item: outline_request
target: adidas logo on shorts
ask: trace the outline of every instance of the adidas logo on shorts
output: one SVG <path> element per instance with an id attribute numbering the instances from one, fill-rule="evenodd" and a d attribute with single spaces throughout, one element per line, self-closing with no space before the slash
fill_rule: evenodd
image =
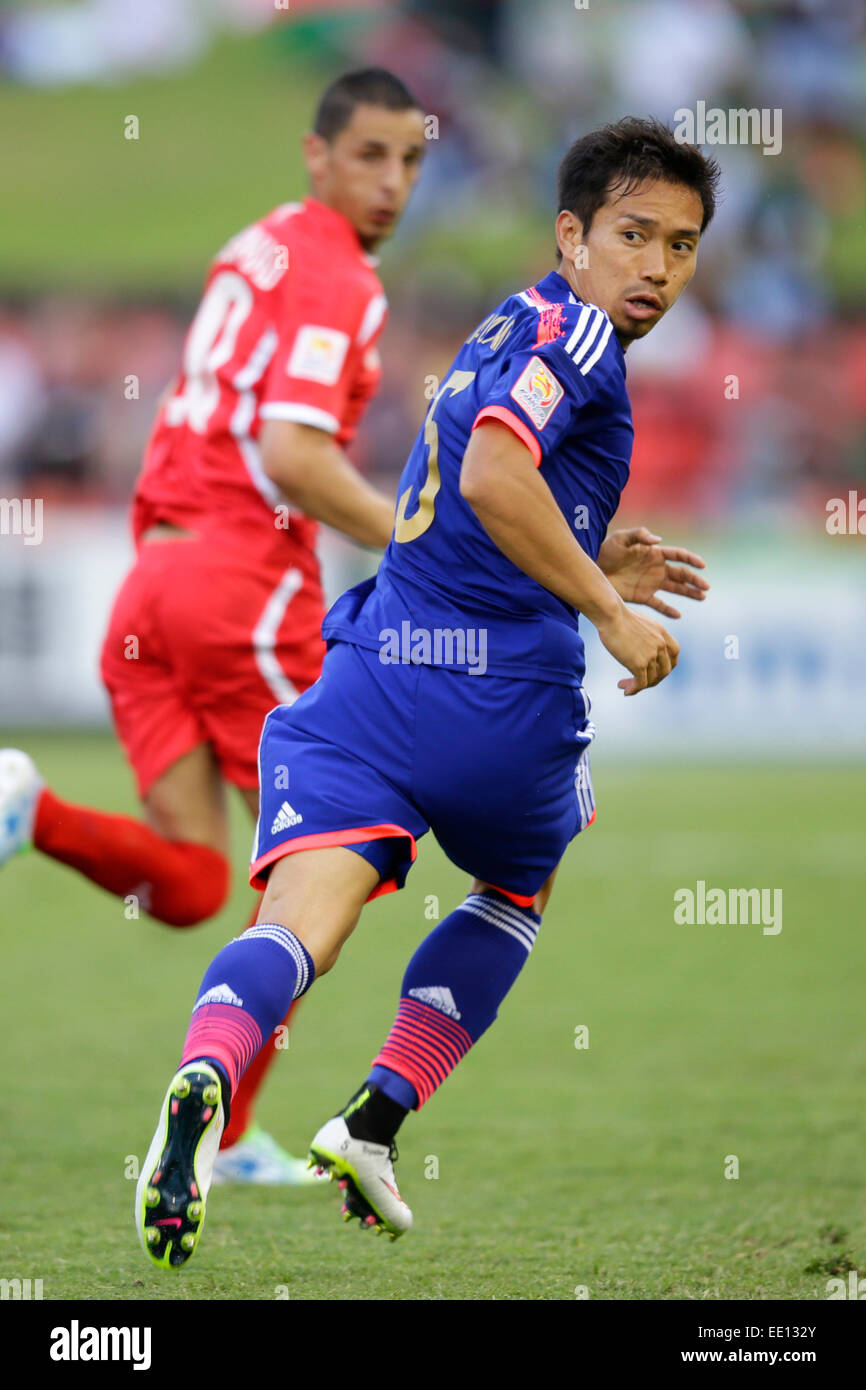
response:
<path id="1" fill-rule="evenodd" d="M 284 800 L 279 811 L 272 824 L 270 834 L 274 835 L 283 830 L 291 828 L 303 821 L 303 816 L 295 811 L 288 802 Z"/>
<path id="2" fill-rule="evenodd" d="M 456 1020 L 460 1020 L 461 1014 L 458 1010 L 452 994 L 448 987 L 437 986 L 433 987 L 421 987 L 408 990 L 410 996 L 435 1008 Z"/>

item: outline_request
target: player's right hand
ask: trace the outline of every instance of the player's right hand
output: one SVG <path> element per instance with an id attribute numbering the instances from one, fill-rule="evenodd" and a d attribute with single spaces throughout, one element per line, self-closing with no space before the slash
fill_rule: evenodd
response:
<path id="1" fill-rule="evenodd" d="M 618 686 L 628 696 L 658 684 L 669 674 L 677 663 L 680 645 L 662 626 L 653 620 L 633 613 L 625 604 L 621 604 L 614 617 L 598 628 L 602 643 L 615 659 L 631 672 L 631 676 L 618 681 Z"/>

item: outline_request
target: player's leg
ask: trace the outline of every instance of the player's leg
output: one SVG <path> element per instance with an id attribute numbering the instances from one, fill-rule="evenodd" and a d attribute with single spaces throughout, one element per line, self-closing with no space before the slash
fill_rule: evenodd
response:
<path id="1" fill-rule="evenodd" d="M 166 1093 L 156 1131 L 143 1166 L 136 1193 L 136 1221 L 141 1243 L 153 1262 L 161 1266 L 180 1266 L 192 1255 L 200 1236 L 221 1134 L 243 1071 L 287 1012 L 290 1003 L 309 989 L 317 975 L 329 970 L 357 922 L 362 906 L 378 883 L 379 874 L 364 858 L 348 849 L 337 847 L 291 854 L 277 862 L 271 874 L 257 923 L 221 950 L 205 973 L 195 1004 L 178 1071 Z"/>
<path id="2" fill-rule="evenodd" d="M 215 762 L 206 744 L 188 750 L 156 781 L 145 798 L 147 824 L 131 816 L 107 812 L 61 798 L 43 782 L 32 761 L 18 749 L 0 750 L 0 819 L 7 827 L 7 854 L 0 853 L 0 862 L 16 849 L 30 844 L 46 855 L 78 871 L 99 886 L 122 899 L 133 899 L 141 909 L 170 926 L 192 926 L 216 913 L 226 899 L 230 877 L 226 846 L 227 833 L 220 798 L 214 788 Z M 10 824 L 16 824 L 16 845 L 10 845 Z"/>
<path id="3" fill-rule="evenodd" d="M 333 1145 L 338 1131 L 353 1149 L 367 1145 L 388 1153 L 405 1115 L 425 1104 L 493 1022 L 533 949 L 558 864 L 569 840 L 591 820 L 594 808 L 586 752 L 594 733 L 581 697 L 570 690 L 518 682 L 454 680 L 435 671 L 423 673 L 418 727 L 449 730 L 448 740 L 432 738 L 417 750 L 416 784 L 423 789 L 423 807 L 444 850 L 460 867 L 477 870 L 468 897 L 421 942 L 406 968 L 396 1020 L 365 1081 L 340 1114 L 315 1137 L 310 1151 L 316 1154 L 326 1132 Z M 508 795 L 502 795 L 502 759 L 508 749 Z"/>
<path id="4" fill-rule="evenodd" d="M 229 828 L 226 792 L 217 758 L 211 744 L 200 742 L 166 768 L 148 787 L 142 798 L 146 822 L 155 834 L 166 840 L 177 842 L 184 841 L 209 845 L 226 856 L 229 848 Z"/>
<path id="5" fill-rule="evenodd" d="M 556 867 L 529 903 L 520 893 L 513 896 L 478 878 L 473 879 L 468 897 L 425 938 L 409 962 L 402 984 L 401 1001 L 395 1023 L 364 1085 L 382 1092 L 393 1104 L 373 1100 L 358 1108 L 354 1128 L 358 1137 L 385 1143 L 393 1140 L 396 1130 L 376 1126 L 376 1106 L 398 1126 L 409 1109 L 420 1108 L 496 1018 L 501 1005 L 527 961 L 535 941 L 556 873 Z"/>
<path id="6" fill-rule="evenodd" d="M 462 904 L 449 913 L 421 943 L 409 961 L 403 977 L 396 1018 L 363 1083 L 335 1117 L 319 1130 L 311 1144 L 312 1157 L 344 1171 L 337 1160 L 352 1161 L 362 1180 L 343 1211 L 367 1224 L 397 1233 L 411 1224 L 411 1215 L 402 1227 L 395 1224 L 402 1213 L 387 1211 L 376 1195 L 375 1169 L 372 1182 L 363 1181 L 374 1154 L 382 1162 L 395 1156 L 393 1146 L 399 1128 L 409 1111 L 421 1109 L 496 1019 L 501 1005 L 517 979 L 535 943 L 541 920 L 531 905 L 519 905 L 487 885 L 479 892 L 471 892 Z"/>
<path id="7" fill-rule="evenodd" d="M 260 1091 L 279 1053 L 288 1047 L 288 1031 L 293 1024 L 300 1001 L 292 1001 L 284 1018 L 262 1046 L 242 1076 L 231 1104 L 231 1116 L 223 1131 L 213 1176 L 214 1185 L 230 1182 L 257 1185 L 312 1185 L 316 1180 L 305 1159 L 297 1157 L 282 1147 L 275 1138 L 257 1123 L 255 1113 Z M 240 787 L 241 795 L 255 821 L 258 813 L 258 790 Z M 258 918 L 260 901 L 258 896 L 247 927 L 254 926 Z"/>
<path id="8" fill-rule="evenodd" d="M 67 801 L 45 786 L 29 757 L 15 749 L 0 752 L 0 823 L 14 826 L 15 845 L 0 846 L 0 862 L 15 848 L 30 842 L 42 852 L 82 873 L 93 882 L 121 898 L 134 898 L 147 913 L 172 926 L 189 926 L 212 916 L 224 903 L 229 886 L 228 829 L 220 769 L 194 711 L 190 709 L 168 652 L 161 603 L 167 591 L 179 592 L 182 577 L 165 571 L 178 548 L 167 544 L 145 546 L 115 599 L 102 652 L 102 674 L 111 698 L 116 729 L 136 776 L 147 822 Z"/>
<path id="9" fill-rule="evenodd" d="M 320 672 L 323 648 L 320 631 L 322 613 L 321 596 L 296 587 L 297 573 L 274 575 L 251 565 L 248 553 L 228 552 L 219 571 L 204 577 L 208 588 L 220 595 L 215 631 L 187 671 L 185 685 L 197 718 L 215 751 L 224 781 L 235 786 L 255 822 L 259 807 L 257 753 L 263 722 L 268 712 L 279 702 L 291 703 L 297 693 L 312 684 Z M 255 1121 L 258 1095 L 287 1039 L 295 1008 L 293 1003 L 243 1074 L 220 1144 L 220 1151 L 214 1169 L 214 1183 L 305 1185 L 316 1182 L 305 1161 L 287 1151 Z M 173 651 L 174 664 L 187 669 L 186 651 Z M 287 594 L 279 625 L 273 601 Z M 206 572 L 214 557 L 204 553 L 199 559 Z M 256 648 L 257 633 L 263 650 Z"/>
<path id="10" fill-rule="evenodd" d="M 391 781 L 377 770 L 393 750 L 409 743 L 413 714 L 408 704 L 402 726 L 395 708 L 388 717 L 375 705 L 374 692 L 358 690 L 366 664 L 353 649 L 335 648 L 326 661 L 322 678 L 293 708 L 279 707 L 266 720 L 259 753 L 262 801 L 251 881 L 267 888 L 257 924 L 220 952 L 201 985 L 182 1058 L 185 1079 L 170 1087 L 137 1192 L 136 1214 L 141 1240 L 156 1263 L 182 1263 L 196 1245 L 221 1129 L 242 1074 L 294 999 L 307 990 L 316 974 L 330 969 L 367 899 L 402 883 L 415 852 L 414 839 L 428 827 Z M 336 728 L 346 729 L 361 751 L 336 746 L 327 737 Z M 170 1167 L 172 1187 L 165 1195 L 163 1177 Z"/>

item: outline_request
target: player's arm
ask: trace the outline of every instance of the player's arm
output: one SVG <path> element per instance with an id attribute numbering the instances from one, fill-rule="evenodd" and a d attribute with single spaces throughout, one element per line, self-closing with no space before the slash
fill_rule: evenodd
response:
<path id="1" fill-rule="evenodd" d="M 394 522 L 394 501 L 367 482 L 358 472 L 330 433 L 317 427 L 288 420 L 267 419 L 263 422 L 259 443 L 264 471 L 292 505 L 309 517 L 324 523 L 365 545 L 384 550 L 390 539 Z"/>
<path id="2" fill-rule="evenodd" d="M 678 619 L 682 614 L 656 595 L 661 590 L 699 601 L 704 599 L 710 586 L 706 578 L 692 571 L 705 568 L 705 561 L 698 555 L 683 548 L 661 545 L 661 538 L 643 527 L 610 531 L 599 550 L 598 565 L 624 600 L 647 605 L 669 618 Z"/>
<path id="3" fill-rule="evenodd" d="M 680 646 L 659 624 L 631 612 L 603 572 L 579 546 L 527 447 L 508 426 L 490 418 L 475 427 L 461 467 L 460 492 L 492 540 L 514 564 L 533 579 L 586 616 L 594 624 L 605 647 L 632 675 L 618 683 L 628 696 L 660 682 L 675 666 Z"/>

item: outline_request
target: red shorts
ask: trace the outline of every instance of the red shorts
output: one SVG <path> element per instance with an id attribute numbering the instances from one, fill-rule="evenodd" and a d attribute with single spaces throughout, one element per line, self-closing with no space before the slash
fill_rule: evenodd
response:
<path id="1" fill-rule="evenodd" d="M 319 677 L 325 650 L 320 631 L 324 611 L 320 584 L 295 565 L 260 561 L 250 547 L 193 536 L 145 541 L 115 600 L 102 652 L 101 674 L 111 700 L 116 729 L 136 776 L 142 798 L 167 768 L 202 742 L 211 744 L 225 779 L 242 788 L 258 787 L 257 752 L 263 720 L 276 705 L 291 703 Z"/>

